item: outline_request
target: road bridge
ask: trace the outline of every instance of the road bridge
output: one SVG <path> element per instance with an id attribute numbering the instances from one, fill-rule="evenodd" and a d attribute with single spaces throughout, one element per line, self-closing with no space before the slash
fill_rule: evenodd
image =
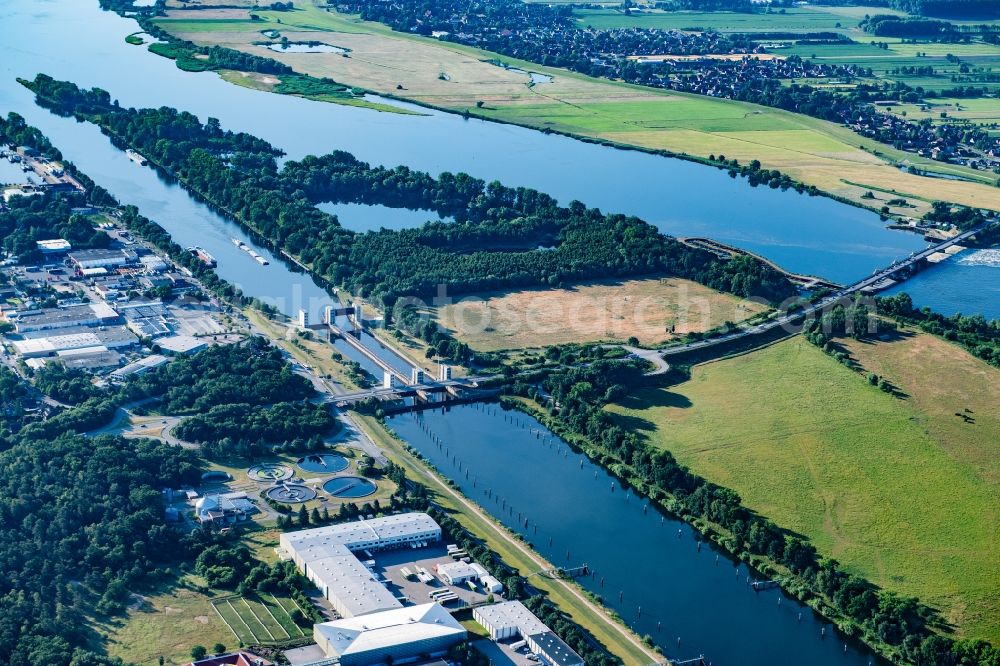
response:
<path id="1" fill-rule="evenodd" d="M 709 338 L 667 348 L 657 351 L 661 358 L 703 349 L 770 332 L 780 327 L 788 326 L 817 313 L 843 299 L 859 293 L 874 293 L 894 283 L 893 278 L 906 279 L 933 254 L 943 251 L 967 240 L 991 227 L 995 222 L 988 222 L 967 231 L 962 232 L 947 240 L 915 253 L 903 261 L 898 261 L 849 286 L 840 288 L 833 293 L 803 308 L 783 314 L 766 322 L 744 329 L 722 334 Z"/>
<path id="2" fill-rule="evenodd" d="M 340 394 L 326 394 L 320 402 L 333 403 L 342 406 L 371 399 L 387 400 L 426 394 L 448 392 L 456 395 L 460 390 L 477 389 L 480 382 L 497 378 L 494 376 L 473 376 L 442 381 L 426 382 L 414 385 L 405 385 L 390 387 L 375 387 L 367 390 Z"/>

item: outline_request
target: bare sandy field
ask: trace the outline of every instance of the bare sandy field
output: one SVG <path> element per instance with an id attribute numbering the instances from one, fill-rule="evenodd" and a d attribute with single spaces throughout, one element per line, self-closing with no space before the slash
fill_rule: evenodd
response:
<path id="1" fill-rule="evenodd" d="M 510 292 L 494 292 L 466 298 L 454 304 L 438 308 L 435 314 L 437 322 L 453 332 L 458 339 L 481 351 L 533 348 L 547 345 L 601 341 L 625 341 L 634 336 L 644 345 L 652 345 L 689 332 L 703 331 L 729 321 L 738 322 L 767 309 L 764 305 L 742 300 L 687 280 L 647 278 L 624 281 L 601 281 L 564 289 L 533 289 Z"/>

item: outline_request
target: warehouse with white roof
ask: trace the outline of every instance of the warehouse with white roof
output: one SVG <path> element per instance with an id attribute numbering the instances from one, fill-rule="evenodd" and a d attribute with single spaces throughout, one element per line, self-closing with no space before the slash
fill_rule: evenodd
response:
<path id="1" fill-rule="evenodd" d="M 398 664 L 446 654 L 450 648 L 466 639 L 467 631 L 438 603 L 428 603 L 375 614 L 323 623 L 314 625 L 314 640 L 328 657 L 338 659 L 341 666 L 368 666 L 385 663 Z"/>
<path id="2" fill-rule="evenodd" d="M 294 561 L 306 577 L 318 587 L 341 616 L 348 618 L 401 608 L 400 602 L 377 580 L 371 572 L 352 552 L 363 550 L 373 551 L 390 549 L 416 543 L 439 541 L 441 537 L 441 527 L 427 513 L 407 513 L 280 534 L 279 547 L 282 555 Z"/>
<path id="3" fill-rule="evenodd" d="M 482 626 L 489 631 L 491 639 L 495 641 L 519 637 L 524 640 L 531 651 L 537 655 L 549 666 L 584 666 L 583 659 L 521 602 L 517 600 L 473 608 L 473 617 Z"/>

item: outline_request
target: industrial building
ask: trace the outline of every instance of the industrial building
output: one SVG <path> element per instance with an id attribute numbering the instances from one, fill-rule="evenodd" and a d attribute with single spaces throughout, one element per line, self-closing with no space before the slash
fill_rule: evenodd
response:
<path id="1" fill-rule="evenodd" d="M 294 554 L 300 549 L 309 545 L 324 543 L 340 543 L 352 551 L 365 550 L 377 551 L 390 549 L 418 542 L 435 542 L 441 539 L 441 528 L 428 514 L 420 512 L 411 513 L 390 515 L 369 520 L 360 520 L 293 532 L 283 533 L 280 538 L 280 547 L 295 559 Z"/>
<path id="2" fill-rule="evenodd" d="M 81 250 L 69 253 L 69 258 L 77 268 L 81 270 L 97 268 L 103 268 L 107 269 L 130 264 L 136 262 L 138 258 L 134 252 L 117 249 L 92 249 L 88 250 Z"/>
<path id="3" fill-rule="evenodd" d="M 100 372 L 119 367 L 122 362 L 122 356 L 117 352 L 108 350 L 101 348 L 64 351 L 57 354 L 58 360 L 68 369 L 84 370 L 90 372 Z"/>
<path id="4" fill-rule="evenodd" d="M 36 245 L 38 249 L 43 255 L 56 254 L 70 251 L 72 247 L 71 243 L 64 239 L 36 240 Z"/>
<path id="5" fill-rule="evenodd" d="M 459 585 L 470 580 L 476 580 L 482 575 L 487 575 L 480 565 L 458 561 L 460 562 L 456 562 L 444 563 L 437 566 L 436 571 L 438 575 L 443 581 L 449 585 Z"/>
<path id="6" fill-rule="evenodd" d="M 370 520 L 363 520 L 280 534 L 279 545 L 282 555 L 291 559 L 300 569 L 322 592 L 340 614 L 345 617 L 361 616 L 401 607 L 399 602 L 352 553 L 361 550 L 376 551 L 441 540 L 441 528 L 427 513 L 408 513 L 387 516 Z"/>
<path id="7" fill-rule="evenodd" d="M 139 339 L 124 327 L 116 326 L 103 328 L 92 328 L 80 327 L 68 329 L 57 329 L 50 335 L 11 341 L 11 345 L 21 358 L 41 358 L 78 350 L 105 351 L 133 347 L 139 343 Z"/>
<path id="8" fill-rule="evenodd" d="M 9 315 L 9 320 L 14 326 L 16 332 L 21 334 L 33 332 L 84 326 L 96 326 L 118 322 L 118 315 L 116 311 L 104 303 L 93 303 L 86 305 L 81 305 L 63 308 L 50 308 L 18 311 Z"/>
<path id="9" fill-rule="evenodd" d="M 170 315 L 165 305 L 158 301 L 140 301 L 119 306 L 119 311 L 126 320 L 127 327 L 141 337 L 155 338 L 171 334 L 172 329 L 168 321 Z"/>
<path id="10" fill-rule="evenodd" d="M 491 639 L 495 641 L 519 637 L 524 640 L 530 650 L 537 655 L 549 666 L 585 666 L 582 658 L 540 620 L 520 601 L 507 601 L 502 603 L 476 607 L 473 611 L 473 617 L 482 626 L 489 631 Z"/>
<path id="11" fill-rule="evenodd" d="M 257 508 L 248 498 L 245 492 L 231 492 L 233 493 L 215 494 L 207 495 L 197 500 L 195 507 L 196 516 L 200 523 L 218 523 L 233 522 L 247 519 L 251 515 L 257 512 Z"/>
<path id="12" fill-rule="evenodd" d="M 370 666 L 387 663 L 398 664 L 444 655 L 450 648 L 466 640 L 467 632 L 440 604 L 431 603 L 386 611 L 378 614 L 340 620 L 314 625 L 314 639 L 328 658 L 337 659 L 341 666 Z"/>
<path id="13" fill-rule="evenodd" d="M 305 548 L 301 556 L 305 561 L 301 566 L 303 573 L 322 593 L 329 600 L 340 616 L 349 618 L 401 608 L 402 604 L 346 546 L 339 544 L 315 545 Z"/>
<path id="14" fill-rule="evenodd" d="M 172 355 L 182 355 L 191 354 L 205 349 L 208 346 L 206 342 L 192 336 L 184 335 L 171 335 L 159 338 L 156 342 L 163 352 Z"/>
<path id="15" fill-rule="evenodd" d="M 162 355 L 152 354 L 120 368 L 110 373 L 110 379 L 117 381 L 122 381 L 132 375 L 140 375 L 150 371 L 168 362 L 170 359 Z"/>

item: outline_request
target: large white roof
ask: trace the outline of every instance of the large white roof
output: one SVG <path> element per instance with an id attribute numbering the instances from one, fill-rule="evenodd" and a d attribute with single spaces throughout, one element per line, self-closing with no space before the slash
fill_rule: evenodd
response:
<path id="1" fill-rule="evenodd" d="M 517 629 L 523 638 L 550 631 L 549 627 L 540 620 L 520 601 L 513 600 L 486 606 L 480 606 L 475 609 L 476 613 L 492 627 L 496 629 L 512 627 Z"/>
<path id="2" fill-rule="evenodd" d="M 302 554 L 313 580 L 321 588 L 325 587 L 327 596 L 336 599 L 342 605 L 346 615 L 357 616 L 390 609 L 402 608 L 401 604 L 389 590 L 376 580 L 371 572 L 342 544 L 315 546 Z"/>
<path id="3" fill-rule="evenodd" d="M 356 549 L 361 544 L 383 541 L 389 541 L 441 530 L 439 526 L 427 513 L 416 512 L 412 513 L 390 515 L 370 520 L 362 520 L 281 534 L 282 545 L 292 548 L 298 553 L 301 549 L 316 545 L 325 545 L 341 544 L 350 549 Z"/>
<path id="4" fill-rule="evenodd" d="M 329 642 L 331 651 L 328 656 L 343 656 L 347 654 L 359 653 L 436 638 L 448 636 L 464 637 L 466 630 L 451 615 L 446 609 L 436 603 L 429 603 L 421 605 L 408 607 L 315 625 L 314 630 L 320 632 Z"/>

